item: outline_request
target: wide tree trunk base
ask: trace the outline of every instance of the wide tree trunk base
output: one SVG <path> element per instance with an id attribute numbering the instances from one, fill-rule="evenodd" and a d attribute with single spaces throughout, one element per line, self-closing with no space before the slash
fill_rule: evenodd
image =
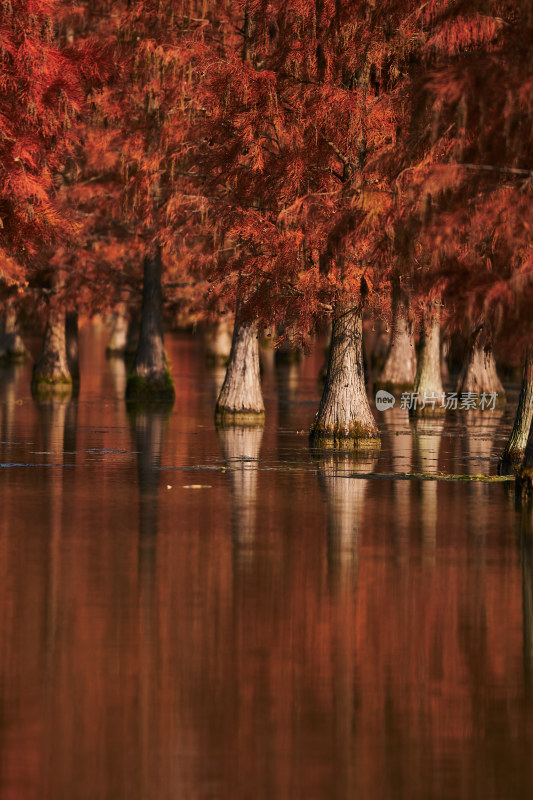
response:
<path id="1" fill-rule="evenodd" d="M 222 366 L 225 367 L 229 364 L 229 356 L 220 354 L 206 353 L 205 361 L 207 366 L 212 367 Z"/>
<path id="2" fill-rule="evenodd" d="M 418 394 L 418 399 L 416 405 L 409 409 L 409 417 L 414 418 L 425 418 L 439 416 L 447 410 L 441 406 L 441 397 L 443 393 L 443 387 L 440 366 L 440 325 L 437 318 L 427 316 L 423 321 L 417 370 L 414 385 L 414 392 Z M 424 404 L 424 398 L 436 397 L 435 404 L 429 403 Z"/>
<path id="3" fill-rule="evenodd" d="M 312 448 L 348 450 L 375 449 L 380 447 L 379 433 L 367 398 L 363 362 L 362 333 L 363 333 L 362 308 L 353 307 L 345 301 L 337 304 L 332 327 L 332 335 L 325 386 L 315 420 L 310 430 L 309 443 Z"/>
<path id="4" fill-rule="evenodd" d="M 38 376 L 33 376 L 31 384 L 31 392 L 34 397 L 39 400 L 56 399 L 62 400 L 69 398 L 76 393 L 74 388 L 72 379 L 67 376 L 60 376 L 49 378 Z"/>
<path id="5" fill-rule="evenodd" d="M 117 308 L 113 314 L 112 319 L 112 330 L 109 341 L 106 347 L 106 358 L 120 357 L 124 357 L 127 352 L 129 323 L 126 313 L 126 309 L 125 304 Z"/>
<path id="6" fill-rule="evenodd" d="M 265 422 L 265 415 L 264 411 L 256 412 L 258 411 L 244 410 L 236 411 L 223 407 L 217 406 L 215 410 L 215 423 L 217 427 L 231 427 L 235 426 L 250 427 L 263 427 Z"/>
<path id="7" fill-rule="evenodd" d="M 206 363 L 210 366 L 227 366 L 229 360 L 231 349 L 233 330 L 233 319 L 228 317 L 223 317 L 215 323 L 207 327 L 204 333 Z"/>
<path id="8" fill-rule="evenodd" d="M 499 464 L 499 474 L 516 474 L 524 462 L 526 451 L 528 445 L 533 417 L 533 345 L 526 349 L 521 389 L 516 413 L 512 431 Z"/>
<path id="9" fill-rule="evenodd" d="M 496 365 L 492 349 L 492 341 L 484 326 L 480 325 L 472 335 L 466 360 L 457 383 L 457 393 L 469 392 L 476 393 L 481 397 L 483 393 L 487 395 L 496 394 L 495 406 L 500 408 L 506 405 L 506 398 L 505 391 L 497 373 Z"/>
<path id="10" fill-rule="evenodd" d="M 128 405 L 133 406 L 168 405 L 173 405 L 175 400 L 175 392 L 173 382 L 170 374 L 167 370 L 162 376 L 149 376 L 145 377 L 134 373 L 128 377 L 126 387 L 126 401 Z"/>
<path id="11" fill-rule="evenodd" d="M 390 345 L 385 363 L 375 385 L 375 389 L 384 389 L 388 391 L 412 391 L 417 373 L 417 359 L 413 332 L 409 317 L 408 298 L 401 290 L 399 284 L 395 282 L 392 294 L 392 331 Z"/>
<path id="12" fill-rule="evenodd" d="M 327 428 L 319 423 L 314 423 L 310 431 L 309 440 L 309 444 L 313 449 L 362 450 L 375 450 L 380 449 L 381 445 L 380 437 L 375 428 L 367 428 L 359 423 L 353 423 L 347 431 L 343 428 L 342 430 Z"/>
<path id="13" fill-rule="evenodd" d="M 43 346 L 39 357 L 33 368 L 31 390 L 33 395 L 39 397 L 57 397 L 64 398 L 72 395 L 73 389 L 73 380 L 69 369 L 66 348 L 65 314 L 62 310 L 50 309 L 43 339 Z"/>
<path id="14" fill-rule="evenodd" d="M 507 475 L 516 475 L 520 472 L 523 460 L 525 450 L 506 451 L 501 458 L 498 465 L 498 474 L 502 476 Z"/>
<path id="15" fill-rule="evenodd" d="M 231 353 L 223 385 L 219 394 L 215 410 L 215 424 L 223 426 L 241 425 L 247 427 L 260 425 L 264 424 L 264 404 L 261 390 L 259 353 L 256 323 L 240 322 L 238 312 L 237 319 L 234 327 Z"/>
<path id="16" fill-rule="evenodd" d="M 0 362 L 4 364 L 12 364 L 23 363 L 29 359 L 29 354 L 27 349 L 19 334 L 11 334 L 6 336 L 0 346 Z"/>

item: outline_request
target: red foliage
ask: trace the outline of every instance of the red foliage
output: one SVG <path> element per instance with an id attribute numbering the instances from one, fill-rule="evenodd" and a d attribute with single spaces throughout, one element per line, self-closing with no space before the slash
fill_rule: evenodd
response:
<path id="1" fill-rule="evenodd" d="M 305 331 L 341 291 L 382 305 L 389 275 L 394 270 L 423 297 L 444 294 L 450 315 L 505 310 L 531 280 L 531 47 L 531 10 L 527 2 L 396 2 L 293 2 L 238 2 L 214 16 L 190 50 L 197 70 L 200 104 L 205 110 L 196 130 L 198 168 L 224 243 L 217 256 L 217 291 L 226 296 L 246 295 L 249 312 L 269 321 L 281 318 Z M 491 73 L 503 77 L 497 81 L 486 80 Z"/>
<path id="2" fill-rule="evenodd" d="M 79 7 L 45 1 L 2 5 L 0 27 L 4 44 L 0 72 L 4 89 L 0 103 L 2 183 L 0 189 L 1 242 L 4 273 L 21 278 L 21 269 L 78 226 L 77 249 L 56 249 L 52 263 L 69 269 L 71 292 L 103 305 L 115 302 L 124 285 L 135 284 L 144 252 L 162 247 L 169 290 L 204 304 L 204 288 L 193 277 L 201 267 L 211 282 L 210 301 L 221 304 L 244 298 L 247 312 L 265 323 L 278 322 L 306 333 L 342 292 L 384 311 L 393 272 L 421 301 L 442 295 L 452 321 L 481 314 L 522 318 L 531 287 L 531 175 L 532 13 L 527 0 L 432 0 L 422 5 L 411 0 L 388 0 L 375 4 L 350 0 L 239 0 L 229 3 L 218 0 L 140 0 L 136 3 L 89 0 Z M 59 21 L 63 45 L 51 33 Z M 105 66 L 110 52 L 115 66 Z"/>
<path id="3" fill-rule="evenodd" d="M 99 72 L 90 48 L 83 52 L 58 44 L 54 33 L 61 9 L 57 0 L 11 0 L 0 5 L 0 246 L 1 276 L 5 282 L 24 281 L 29 268 L 39 266 L 49 253 L 49 247 L 73 233 L 75 226 L 66 209 L 58 200 L 57 189 L 76 147 L 75 125 L 84 103 L 84 82 L 95 80 Z"/>

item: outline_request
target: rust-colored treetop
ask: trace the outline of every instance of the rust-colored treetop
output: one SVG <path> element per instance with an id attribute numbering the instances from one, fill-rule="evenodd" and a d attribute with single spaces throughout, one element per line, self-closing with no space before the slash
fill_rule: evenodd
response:
<path id="1" fill-rule="evenodd" d="M 395 209 L 395 247 L 405 263 L 426 276 L 425 285 L 439 283 L 446 296 L 450 312 L 457 317 L 490 313 L 498 317 L 505 309 L 517 315 L 531 281 L 533 265 L 531 232 L 532 228 L 533 150 L 532 126 L 533 58 L 533 11 L 530 2 L 469 2 L 428 3 L 409 17 L 411 37 L 417 35 L 422 43 L 418 67 L 411 70 L 403 98 L 403 135 L 391 159 L 391 174 L 397 194 Z"/>
<path id="2" fill-rule="evenodd" d="M 46 248 L 72 231 L 72 225 L 64 206 L 57 202 L 56 188 L 75 148 L 74 122 L 82 110 L 86 85 L 99 79 L 98 67 L 89 47 L 82 51 L 76 51 L 66 43 L 58 43 L 55 30 L 62 6 L 55 0 L 6 0 L 0 4 L 0 239 L 1 278 L 5 281 L 23 280 L 25 267 L 38 262 L 46 253 Z"/>
<path id="3" fill-rule="evenodd" d="M 341 290 L 381 302 L 392 269 L 421 293 L 454 291 L 464 305 L 509 302 L 516 287 L 530 281 L 530 243 L 531 9 L 526 2 L 418 2 L 294 2 L 238 2 L 214 8 L 190 52 L 197 74 L 196 92 L 204 111 L 196 129 L 197 169 L 223 242 L 217 260 L 220 293 L 247 296 L 250 312 L 265 317 L 287 317 L 305 330 Z"/>
<path id="4" fill-rule="evenodd" d="M 119 286 L 126 271 L 133 275 L 145 252 L 160 248 L 168 281 L 180 291 L 201 268 L 212 283 L 211 299 L 230 304 L 239 296 L 246 312 L 264 322 L 280 322 L 306 333 L 343 293 L 384 310 L 392 276 L 412 292 L 413 302 L 439 294 L 454 318 L 507 309 L 518 315 L 531 285 L 532 12 L 530 3 L 471 0 L 357 2 L 353 0 L 183 0 L 124 2 L 89 0 L 81 4 L 29 1 L 1 3 L 0 192 L 0 241 L 4 279 L 23 279 L 23 266 L 50 257 L 51 246 L 78 225 L 77 254 L 64 257 L 56 247 L 53 261 L 94 287 L 95 297 L 105 303 L 104 282 Z"/>

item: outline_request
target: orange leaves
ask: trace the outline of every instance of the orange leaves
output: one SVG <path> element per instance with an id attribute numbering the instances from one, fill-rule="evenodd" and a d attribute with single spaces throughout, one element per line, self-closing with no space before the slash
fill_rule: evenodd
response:
<path id="1" fill-rule="evenodd" d="M 5 257 L 17 260 L 26 268 L 31 260 L 47 258 L 46 249 L 51 243 L 76 232 L 70 216 L 57 201 L 57 175 L 77 144 L 73 131 L 74 122 L 81 109 L 83 96 L 80 67 L 84 62 L 83 56 L 68 54 L 53 38 L 53 20 L 59 4 L 42 0 L 14 0 L 11 4 L 4 3 L 0 8 L 0 34 L 2 45 L 0 56 L 0 85 L 4 90 L 0 96 L 0 214 L 4 223 L 0 232 L 0 245 Z"/>
<path id="2" fill-rule="evenodd" d="M 476 48 L 489 46 L 497 40 L 498 35 L 504 25 L 504 21 L 500 18 L 479 13 L 468 16 L 459 15 L 449 19 L 445 19 L 442 24 L 429 37 L 426 44 L 426 48 L 429 52 L 433 51 L 438 54 L 448 56 Z"/>

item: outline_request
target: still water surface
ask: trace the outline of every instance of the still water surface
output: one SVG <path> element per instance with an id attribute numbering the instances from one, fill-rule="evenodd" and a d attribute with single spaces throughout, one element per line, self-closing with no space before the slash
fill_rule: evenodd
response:
<path id="1" fill-rule="evenodd" d="M 384 438 L 382 452 L 361 457 L 309 454 L 306 435 L 320 395 L 315 379 L 324 357 L 320 348 L 301 364 L 276 370 L 268 353 L 263 366 L 267 419 L 266 430 L 216 432 L 212 423 L 214 400 L 224 371 L 206 368 L 200 342 L 186 335 L 167 338 L 177 396 L 174 411 L 128 414 L 123 401 L 124 363 L 104 360 L 106 332 L 89 327 L 82 332 L 82 386 L 78 402 L 37 404 L 29 394 L 30 367 L 0 370 L 0 797 L 10 800 L 108 800 L 355 798 L 453 799 L 526 798 L 533 796 L 533 577 L 530 514 L 516 508 L 509 484 L 356 478 L 356 473 L 435 472 L 494 475 L 514 409 L 478 417 L 474 411 L 412 426 L 399 409 L 378 415 Z"/>

